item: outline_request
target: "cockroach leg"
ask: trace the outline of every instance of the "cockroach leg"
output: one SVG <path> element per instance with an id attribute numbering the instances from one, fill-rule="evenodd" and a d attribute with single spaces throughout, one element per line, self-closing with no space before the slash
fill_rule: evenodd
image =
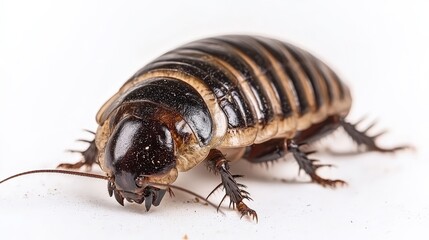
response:
<path id="1" fill-rule="evenodd" d="M 227 196 L 230 198 L 230 207 L 236 208 L 240 212 L 242 216 L 246 215 L 257 221 L 258 221 L 257 213 L 252 209 L 247 206 L 243 201 L 244 199 L 251 200 L 249 193 L 245 190 L 246 186 L 237 182 L 236 179 L 242 177 L 242 175 L 232 175 L 229 169 L 230 167 L 228 161 L 220 151 L 216 149 L 210 151 L 209 156 L 206 158 L 207 162 L 208 169 L 213 172 L 217 175 L 219 174 L 222 182 L 209 194 L 207 198 L 209 198 L 213 192 L 222 186 L 225 190 L 225 194 L 218 207 L 218 209 Z"/>
<path id="2" fill-rule="evenodd" d="M 377 138 L 385 133 L 386 132 L 382 132 L 369 137 L 368 132 L 375 124 L 376 123 L 373 123 L 363 131 L 357 130 L 357 126 L 360 122 L 353 124 L 348 122 L 344 119 L 340 119 L 340 125 L 342 126 L 345 131 L 358 146 L 364 146 L 365 150 L 365 151 L 369 152 L 371 151 L 388 153 L 389 152 L 395 152 L 401 150 L 413 148 L 410 146 L 406 146 L 406 145 L 394 147 L 392 148 L 385 148 L 378 146 L 375 142 Z"/>
<path id="3" fill-rule="evenodd" d="M 76 152 L 82 154 L 82 160 L 78 162 L 73 164 L 67 163 L 63 163 L 58 165 L 57 168 L 72 169 L 79 169 L 83 166 L 86 166 L 87 170 L 90 171 L 92 167 L 93 164 L 97 163 L 97 159 L 98 151 L 95 143 L 95 139 L 91 141 L 83 140 L 77 140 L 89 143 L 89 147 L 85 150 L 84 151 L 68 150 L 70 152 Z"/>
<path id="4" fill-rule="evenodd" d="M 304 170 L 311 178 L 312 181 L 317 183 L 325 187 L 335 187 L 339 185 L 344 185 L 347 183 L 342 180 L 335 180 L 325 179 L 319 176 L 316 172 L 319 168 L 327 166 L 328 167 L 333 166 L 329 164 L 319 164 L 317 159 L 309 159 L 308 157 L 309 153 L 302 152 L 297 144 L 292 140 L 286 140 L 286 146 L 288 151 L 292 153 L 299 166 L 299 170 Z"/>
<path id="5" fill-rule="evenodd" d="M 328 166 L 333 166 L 328 164 L 321 164 L 317 163 L 317 160 L 308 158 L 308 155 L 315 153 L 315 151 L 301 151 L 300 146 L 306 145 L 302 143 L 296 145 L 295 140 L 278 139 L 274 139 L 260 144 L 255 144 L 250 147 L 244 156 L 245 159 L 252 163 L 266 163 L 273 162 L 280 158 L 284 157 L 288 152 L 292 153 L 298 164 L 300 170 L 303 170 L 311 177 L 312 181 L 317 183 L 323 186 L 327 186 L 334 187 L 338 185 L 342 185 L 346 184 L 343 180 L 331 180 L 322 178 L 316 174 L 316 170 L 321 167 Z"/>

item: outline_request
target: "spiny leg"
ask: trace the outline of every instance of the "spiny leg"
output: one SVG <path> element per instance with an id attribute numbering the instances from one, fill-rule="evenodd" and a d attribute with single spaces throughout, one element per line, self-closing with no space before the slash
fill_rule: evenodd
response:
<path id="1" fill-rule="evenodd" d="M 218 209 L 227 196 L 230 198 L 230 206 L 237 207 L 237 209 L 241 214 L 242 216 L 247 215 L 257 221 L 258 221 L 257 213 L 252 209 L 247 206 L 243 201 L 244 199 L 251 200 L 249 193 L 245 190 L 246 186 L 237 182 L 236 179 L 242 177 L 242 175 L 232 175 L 229 169 L 230 167 L 228 161 L 220 151 L 216 149 L 210 151 L 208 158 L 206 158 L 207 162 L 208 169 L 216 174 L 219 174 L 222 182 L 207 196 L 207 199 L 218 189 L 223 186 L 225 194 L 218 206 Z"/>
<path id="2" fill-rule="evenodd" d="M 292 153 L 299 166 L 299 170 L 304 170 L 311 178 L 312 181 L 317 183 L 325 187 L 329 186 L 330 187 L 335 187 L 339 185 L 344 185 L 347 183 L 342 180 L 332 180 L 323 178 L 319 176 L 316 172 L 319 168 L 327 166 L 328 167 L 333 166 L 329 164 L 322 164 L 318 163 L 318 160 L 314 159 L 308 159 L 308 155 L 315 152 L 302 152 L 297 144 L 292 140 L 286 140 L 286 144 L 288 151 Z"/>
<path id="3" fill-rule="evenodd" d="M 363 147 L 365 152 L 373 151 L 382 152 L 393 152 L 405 149 L 413 148 L 410 146 L 400 146 L 392 148 L 383 148 L 378 146 L 375 141 L 380 136 L 386 132 L 383 132 L 370 136 L 366 133 L 376 124 L 374 123 L 370 124 L 364 131 L 359 131 L 356 127 L 365 119 L 363 118 L 354 124 L 349 123 L 343 118 L 338 115 L 332 115 L 323 121 L 319 123 L 314 124 L 309 128 L 298 133 L 294 138 L 295 142 L 300 144 L 305 143 L 311 143 L 320 139 L 332 132 L 334 132 L 338 127 L 342 127 L 345 131 L 359 147 Z M 362 151 L 355 151 L 337 152 L 328 148 L 324 151 L 333 155 L 341 156 L 345 156 L 356 155 L 362 153 Z"/>
<path id="4" fill-rule="evenodd" d="M 248 150 L 244 156 L 245 159 L 252 163 L 265 163 L 272 162 L 280 158 L 285 156 L 288 152 L 292 153 L 299 166 L 299 169 L 304 171 L 311 177 L 312 181 L 317 183 L 323 186 L 327 186 L 334 187 L 338 185 L 342 185 L 346 183 L 341 180 L 335 180 L 325 179 L 319 176 L 316 172 L 320 167 L 327 166 L 332 166 L 328 164 L 321 164 L 317 163 L 317 160 L 308 158 L 308 154 L 309 155 L 315 152 L 314 151 L 304 152 L 299 149 L 300 145 L 304 145 L 303 143 L 299 144 L 299 145 L 295 143 L 295 140 L 277 139 L 273 139 L 266 142 L 259 144 L 255 144 L 249 147 Z"/>
<path id="5" fill-rule="evenodd" d="M 73 164 L 67 163 L 62 163 L 57 166 L 57 168 L 74 169 L 79 169 L 83 166 L 86 166 L 87 170 L 90 171 L 92 167 L 92 165 L 96 163 L 97 162 L 98 150 L 95 143 L 95 139 L 91 141 L 80 139 L 78 141 L 89 143 L 89 147 L 86 150 L 82 151 L 72 150 L 68 150 L 69 152 L 73 152 L 80 153 L 82 156 L 82 160 Z M 94 134 L 96 133 L 86 130 L 89 132 Z"/>
<path id="6" fill-rule="evenodd" d="M 376 134 L 372 136 L 368 135 L 368 131 L 376 124 L 374 123 L 370 124 L 365 130 L 361 131 L 356 128 L 357 126 L 361 121 L 356 122 L 358 123 L 352 124 L 348 122 L 344 119 L 340 119 L 340 124 L 343 128 L 345 131 L 358 146 L 363 146 L 367 152 L 368 151 L 385 152 L 385 153 L 390 152 L 395 152 L 397 151 L 407 149 L 412 147 L 408 146 L 399 146 L 391 148 L 385 148 L 378 146 L 375 142 L 377 138 L 385 133 L 386 132 L 383 132 Z"/>

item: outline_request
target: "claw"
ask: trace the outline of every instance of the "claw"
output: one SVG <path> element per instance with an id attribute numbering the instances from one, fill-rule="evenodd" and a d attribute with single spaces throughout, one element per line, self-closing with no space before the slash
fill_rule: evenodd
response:
<path id="1" fill-rule="evenodd" d="M 250 217 L 257 222 L 258 222 L 258 217 L 256 211 L 255 211 L 247 206 L 247 205 L 242 202 L 239 202 L 237 205 L 237 209 L 241 214 L 241 218 L 246 215 Z"/>
<path id="2" fill-rule="evenodd" d="M 341 180 L 334 180 L 326 179 L 322 178 L 316 174 L 311 174 L 310 176 L 313 182 L 317 183 L 324 187 L 328 187 L 335 188 L 338 186 L 344 186 L 348 184 L 345 181 Z"/>

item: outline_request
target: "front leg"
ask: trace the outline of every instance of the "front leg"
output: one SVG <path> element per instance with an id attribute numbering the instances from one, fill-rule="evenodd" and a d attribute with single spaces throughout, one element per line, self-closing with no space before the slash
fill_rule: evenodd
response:
<path id="1" fill-rule="evenodd" d="M 86 166 L 87 170 L 91 170 L 93 164 L 97 163 L 98 150 L 95 143 L 95 139 L 91 141 L 85 140 L 81 140 L 81 139 L 77 141 L 80 141 L 89 143 L 89 147 L 85 150 L 84 151 L 70 150 L 67 151 L 71 152 L 75 152 L 80 153 L 82 156 L 82 160 L 73 164 L 67 163 L 62 163 L 57 166 L 57 168 L 74 169 L 79 169 L 83 166 Z M 94 134 L 96 134 L 93 132 L 87 131 Z"/>
<path id="2" fill-rule="evenodd" d="M 210 152 L 208 157 L 206 158 L 207 162 L 208 169 L 213 172 L 217 175 L 219 174 L 222 182 L 209 194 L 207 198 L 211 197 L 211 194 L 222 186 L 225 190 L 225 194 L 218 207 L 218 209 L 227 196 L 230 198 L 230 204 L 240 212 L 242 216 L 247 215 L 258 221 L 257 213 L 252 209 L 247 206 L 243 201 L 244 199 L 251 200 L 248 192 L 243 189 L 247 187 L 244 185 L 236 182 L 236 178 L 242 177 L 242 175 L 232 175 L 229 170 L 230 168 L 228 160 L 224 156 L 219 150 L 215 149 Z"/>

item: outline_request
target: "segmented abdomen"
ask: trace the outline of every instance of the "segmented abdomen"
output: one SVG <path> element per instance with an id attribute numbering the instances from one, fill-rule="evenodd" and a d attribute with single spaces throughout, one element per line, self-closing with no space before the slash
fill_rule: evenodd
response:
<path id="1" fill-rule="evenodd" d="M 122 93 L 146 80 L 163 77 L 176 79 L 186 82 L 196 90 L 204 100 L 209 111 L 211 119 L 212 135 L 208 144 L 223 147 L 240 147 L 262 142 L 273 138 L 284 137 L 292 138 L 297 131 L 305 130 L 313 124 L 321 122 L 331 115 L 345 116 L 350 109 L 351 99 L 348 88 L 342 83 L 334 72 L 321 61 L 302 49 L 280 41 L 261 37 L 241 36 L 222 36 L 193 42 L 171 51 L 158 58 L 135 74 L 122 88 L 118 94 Z M 101 122 L 108 111 L 110 100 L 102 109 L 97 118 Z"/>

